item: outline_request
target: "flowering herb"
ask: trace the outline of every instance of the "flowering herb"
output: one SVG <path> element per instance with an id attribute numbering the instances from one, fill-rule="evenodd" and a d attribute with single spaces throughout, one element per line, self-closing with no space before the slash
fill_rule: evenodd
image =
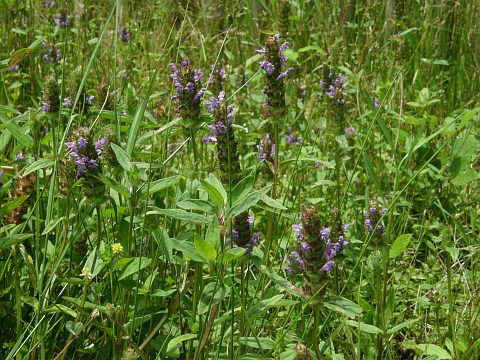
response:
<path id="1" fill-rule="evenodd" d="M 101 170 L 101 156 L 103 147 L 109 142 L 105 136 L 96 142 L 93 141 L 89 128 L 81 128 L 74 133 L 71 140 L 65 143 L 66 147 L 70 149 L 69 154 L 73 157 L 77 170 L 77 178 L 87 177 L 89 171 L 95 172 Z"/>
<path id="2" fill-rule="evenodd" d="M 54 45 L 49 44 L 45 42 L 42 43 L 43 51 L 43 55 L 42 57 L 45 61 L 53 63 L 58 62 L 61 60 L 61 53 L 60 49 L 56 49 Z"/>
<path id="3" fill-rule="evenodd" d="M 201 110 L 200 106 L 201 100 L 206 89 L 200 86 L 203 79 L 203 72 L 199 69 L 193 68 L 189 63 L 188 59 L 184 59 L 179 67 L 172 63 L 168 65 L 173 69 L 171 76 L 174 82 L 176 93 L 172 98 L 179 104 L 177 108 L 182 116 L 186 119 L 194 120 L 198 119 Z"/>
<path id="4" fill-rule="evenodd" d="M 380 239 L 386 236 L 386 232 L 384 230 L 384 223 L 380 220 L 385 213 L 386 213 L 387 209 L 383 207 L 379 208 L 378 204 L 374 201 L 371 201 L 367 210 L 363 212 L 364 219 L 365 217 L 364 224 L 365 228 L 368 232 L 373 233 L 373 243 L 375 244 L 380 241 Z"/>
<path id="5" fill-rule="evenodd" d="M 333 209 L 330 214 L 329 221 L 330 226 L 321 226 L 325 222 L 320 215 L 316 208 L 311 208 L 303 207 L 301 224 L 294 224 L 291 229 L 296 232 L 296 245 L 288 257 L 289 264 L 286 269 L 287 273 L 291 275 L 299 274 L 303 275 L 312 289 L 318 289 L 321 285 L 321 281 L 325 278 L 325 274 L 330 272 L 336 267 L 338 259 L 342 252 L 349 245 L 344 233 L 348 225 L 340 226 L 338 210 Z"/>
<path id="6" fill-rule="evenodd" d="M 59 27 L 64 28 L 69 26 L 71 22 L 71 18 L 63 11 L 60 11 L 54 19 L 55 24 Z"/>
<path id="7" fill-rule="evenodd" d="M 275 158 L 275 146 L 276 146 L 272 141 L 269 134 L 267 132 L 265 139 L 262 139 L 257 147 L 258 149 L 258 159 L 260 160 L 273 159 Z"/>
<path id="8" fill-rule="evenodd" d="M 341 105 L 345 104 L 345 101 L 348 96 L 345 90 L 344 85 L 347 81 L 347 77 L 340 73 L 339 74 L 329 73 L 327 77 L 321 80 L 320 81 L 323 91 L 329 98 L 337 104 Z"/>
<path id="9" fill-rule="evenodd" d="M 129 28 L 125 27 L 122 27 L 118 30 L 119 36 L 120 41 L 125 42 L 129 42 L 131 39 L 130 32 Z"/>

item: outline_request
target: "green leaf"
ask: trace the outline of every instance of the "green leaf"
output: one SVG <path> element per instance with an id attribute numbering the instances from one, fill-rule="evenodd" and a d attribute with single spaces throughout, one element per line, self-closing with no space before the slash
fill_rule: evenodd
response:
<path id="1" fill-rule="evenodd" d="M 390 253 L 390 258 L 395 258 L 399 256 L 404 252 L 408 245 L 412 237 L 412 234 L 404 234 L 399 236 L 398 236 L 391 246 Z"/>
<path id="2" fill-rule="evenodd" d="M 272 208 L 283 210 L 287 210 L 288 208 L 284 206 L 279 202 L 278 201 L 273 199 L 267 195 L 264 195 L 261 199 L 261 201 L 265 203 L 268 206 Z"/>
<path id="3" fill-rule="evenodd" d="M 227 198 L 227 194 L 221 183 L 213 174 L 209 174 L 208 179 L 200 180 L 202 185 L 215 205 L 216 205 L 220 208 L 223 208 L 225 206 Z"/>
<path id="4" fill-rule="evenodd" d="M 275 345 L 275 341 L 269 338 L 257 337 L 240 337 L 238 341 L 239 341 L 240 344 L 257 349 L 272 349 Z"/>
<path id="5" fill-rule="evenodd" d="M 30 135 L 25 133 L 23 129 L 13 120 L 11 120 L 7 122 L 6 121 L 5 126 L 7 129 L 14 137 L 19 143 L 30 149 L 31 148 L 33 147 L 33 139 Z"/>
<path id="6" fill-rule="evenodd" d="M 157 289 L 154 293 L 150 294 L 150 296 L 159 297 L 167 297 L 176 292 L 178 290 L 174 289 L 171 289 L 167 291 L 165 291 L 161 289 Z"/>
<path id="7" fill-rule="evenodd" d="M 238 182 L 234 187 L 231 192 L 230 196 L 231 202 L 232 204 L 236 203 L 239 199 L 245 196 L 252 189 L 254 181 L 254 177 L 251 175 L 249 175 Z"/>
<path id="8" fill-rule="evenodd" d="M 165 215 L 165 216 L 184 221 L 194 223 L 208 223 L 209 219 L 202 215 L 191 212 L 188 212 L 184 210 L 178 209 L 162 209 L 153 207 L 152 206 L 153 210 L 147 212 L 146 215 L 152 214 L 156 214 Z"/>
<path id="9" fill-rule="evenodd" d="M 139 197 L 143 197 L 148 194 L 153 194 L 166 188 L 175 185 L 179 182 L 180 178 L 180 176 L 176 175 L 178 176 L 174 176 L 154 181 L 149 184 L 146 184 L 141 187 L 139 191 Z"/>
<path id="10" fill-rule="evenodd" d="M 145 111 L 148 101 L 142 101 L 138 107 L 135 113 L 128 135 L 125 151 L 131 157 L 135 146 L 137 139 L 138 131 L 143 120 Z M 148 99 L 152 93 L 153 87 L 156 82 L 156 75 L 160 67 L 161 62 L 157 60 L 157 65 L 153 73 L 147 90 L 144 95 L 144 99 Z"/>
<path id="11" fill-rule="evenodd" d="M 317 52 L 322 50 L 319 46 L 311 45 L 307 46 L 306 46 L 299 49 L 298 50 L 299 53 L 310 51 L 317 51 Z"/>
<path id="12" fill-rule="evenodd" d="M 136 257 L 134 258 L 129 259 L 128 263 L 123 270 L 120 275 L 118 279 L 119 281 L 126 278 L 131 275 L 136 273 L 148 266 L 152 261 L 152 259 L 151 258 L 141 257 Z M 124 260 L 126 259 L 121 259 Z"/>
<path id="13" fill-rule="evenodd" d="M 199 262 L 205 262 L 206 260 L 198 251 L 193 243 L 189 241 L 180 241 L 176 239 L 171 238 L 169 241 L 171 248 L 176 250 L 181 251 L 187 260 L 191 259 L 191 260 Z"/>
<path id="14" fill-rule="evenodd" d="M 124 169 L 127 171 L 130 171 L 132 166 L 130 156 L 119 146 L 114 143 L 110 143 L 110 145 L 116 156 L 116 158 L 118 162 L 122 167 Z"/>
<path id="15" fill-rule="evenodd" d="M 247 311 L 247 314 L 249 318 L 256 318 L 261 316 L 272 307 L 278 306 L 278 304 L 282 299 L 284 296 L 284 294 L 279 294 L 270 298 L 262 300 Z"/>
<path id="16" fill-rule="evenodd" d="M 474 109 L 467 111 L 462 114 L 460 123 L 458 127 L 459 130 L 463 128 L 475 115 L 478 115 L 480 109 L 478 108 L 474 108 Z"/>
<path id="17" fill-rule="evenodd" d="M 13 235 L 4 237 L 0 239 L 0 251 L 2 251 L 8 248 L 13 245 L 15 245 L 33 236 L 33 234 L 16 234 L 18 235 Z"/>
<path id="18" fill-rule="evenodd" d="M 213 246 L 203 239 L 198 234 L 194 234 L 194 243 L 195 247 L 202 256 L 207 259 L 212 261 L 216 259 L 217 253 L 213 247 Z"/>
<path id="19" fill-rule="evenodd" d="M 46 235 L 54 229 L 59 223 L 65 219 L 66 219 L 66 217 L 62 217 L 58 219 L 52 219 L 48 225 L 47 225 L 42 233 L 42 236 Z"/>
<path id="20" fill-rule="evenodd" d="M 52 167 L 54 163 L 54 160 L 50 159 L 40 159 L 33 162 L 33 163 L 26 167 L 23 173 L 23 176 L 29 175 L 28 174 L 41 169 L 48 168 Z"/>
<path id="21" fill-rule="evenodd" d="M 387 334 L 393 334 L 405 328 L 409 328 L 410 326 L 414 324 L 420 320 L 418 317 L 417 319 L 409 320 L 396 325 L 388 330 L 387 329 Z"/>
<path id="22" fill-rule="evenodd" d="M 6 205 L 1 207 L 0 210 L 0 216 L 2 216 L 9 213 L 19 206 L 25 201 L 28 199 L 29 195 L 24 195 L 10 202 Z"/>
<path id="23" fill-rule="evenodd" d="M 167 353 L 171 351 L 178 345 L 184 341 L 185 341 L 197 338 L 197 335 L 195 334 L 183 334 L 185 335 L 181 335 L 169 341 L 167 348 Z"/>
<path id="24" fill-rule="evenodd" d="M 362 151 L 362 155 L 364 160 L 365 167 L 369 176 L 370 180 L 372 180 L 376 187 L 378 194 L 383 195 L 382 187 L 378 178 L 376 170 L 375 170 L 371 161 L 367 153 Z"/>
<path id="25" fill-rule="evenodd" d="M 73 321 L 68 321 L 65 325 L 65 327 L 72 335 L 77 336 L 82 331 L 83 327 L 83 323 L 81 322 L 74 323 Z"/>
<path id="26" fill-rule="evenodd" d="M 46 308 L 43 308 L 43 313 L 61 313 L 69 315 L 74 318 L 78 317 L 77 316 L 77 312 L 66 306 L 61 304 L 56 304 Z"/>
<path id="27" fill-rule="evenodd" d="M 218 250 L 220 246 L 220 229 L 218 220 L 217 216 L 212 216 L 212 219 L 209 225 L 205 236 L 205 240 L 215 249 Z"/>
<path id="28" fill-rule="evenodd" d="M 272 185 L 268 185 L 263 188 L 259 190 L 252 190 L 246 195 L 240 199 L 226 212 L 225 217 L 227 220 L 245 211 L 251 207 L 257 204 L 262 198 L 265 195 L 270 191 Z"/>
<path id="29" fill-rule="evenodd" d="M 91 176 L 93 176 L 99 180 L 108 187 L 116 191 L 127 199 L 131 197 L 131 196 L 127 188 L 122 184 L 113 179 L 106 176 L 101 173 L 97 173 L 97 174 Z"/>
<path id="30" fill-rule="evenodd" d="M 187 199 L 176 203 L 176 206 L 182 209 L 187 210 L 196 210 L 204 212 L 208 214 L 214 214 L 218 211 L 217 210 L 214 204 L 206 200 L 198 199 Z"/>
<path id="31" fill-rule="evenodd" d="M 212 306 L 219 303 L 221 301 L 226 298 L 230 295 L 230 287 L 224 284 L 219 283 L 214 281 L 207 284 L 204 288 L 202 296 L 200 301 L 198 305 L 198 313 L 203 314 L 207 312 L 210 308 Z"/>
<path id="32" fill-rule="evenodd" d="M 171 262 L 173 261 L 172 254 L 172 249 L 170 246 L 170 242 L 168 234 L 166 230 L 162 227 L 157 227 L 152 230 L 152 234 L 158 246 L 158 254 L 161 256 L 165 256 L 166 261 Z"/>
<path id="33" fill-rule="evenodd" d="M 442 348 L 436 345 L 432 344 L 416 344 L 416 349 L 421 351 L 423 356 L 424 355 L 435 355 L 440 359 L 446 359 L 444 360 L 452 359 L 451 355 L 445 350 Z"/>
<path id="34" fill-rule="evenodd" d="M 241 257 L 245 254 L 246 250 L 246 249 L 242 247 L 237 247 L 239 248 L 232 248 L 230 249 L 222 255 L 218 257 L 218 261 L 224 263 L 237 259 Z"/>
<path id="35" fill-rule="evenodd" d="M 266 266 L 262 265 L 259 269 L 268 276 L 278 285 L 289 292 L 290 293 L 296 296 L 303 296 L 302 292 L 298 289 L 291 283 L 276 273 L 269 270 Z"/>
<path id="36" fill-rule="evenodd" d="M 331 295 L 333 296 L 327 296 L 323 302 L 324 306 L 332 310 L 340 313 L 350 318 L 354 318 L 362 314 L 362 308 L 355 303 L 343 297 L 339 296 Z"/>
<path id="37" fill-rule="evenodd" d="M 457 174 L 457 176 L 452 179 L 451 178 L 451 183 L 455 186 L 464 186 L 473 181 L 477 180 L 478 176 L 477 172 L 473 169 L 469 168 L 464 170 Z"/>
<path id="38" fill-rule="evenodd" d="M 382 334 L 383 332 L 382 330 L 377 327 L 373 325 L 368 324 L 351 320 L 347 320 L 346 323 L 351 326 L 355 328 L 359 328 L 361 332 L 363 332 L 371 334 Z"/>

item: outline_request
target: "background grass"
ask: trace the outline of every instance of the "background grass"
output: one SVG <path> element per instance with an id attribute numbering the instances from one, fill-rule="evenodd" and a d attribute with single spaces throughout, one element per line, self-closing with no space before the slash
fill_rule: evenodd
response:
<path id="1" fill-rule="evenodd" d="M 478 187 L 478 124 L 480 40 L 479 1 L 221 1 L 108 1 L 48 2 L 1 1 L 1 45 L 0 158 L 2 167 L 0 247 L 0 357 L 11 359 L 111 358 L 252 359 L 476 359 L 480 357 Z M 234 143 L 227 141 L 227 172 L 223 171 L 217 146 L 201 142 L 214 122 L 204 102 L 195 123 L 178 109 L 169 63 L 180 64 L 184 58 L 204 72 L 205 101 L 219 92 L 208 80 L 213 66 L 227 70 L 224 88 L 228 104 L 235 104 L 234 125 L 227 131 L 234 132 L 238 156 L 233 155 Z M 345 236 L 349 243 L 334 269 L 315 284 L 302 274 L 290 275 L 291 255 L 299 246 L 292 225 L 301 223 L 302 208 L 316 207 L 323 229 L 333 222 L 332 207 L 336 207 L 342 223 L 350 224 Z M 278 116 L 264 116 L 266 75 L 259 65 L 267 36 L 280 32 L 289 44 L 285 54 L 294 70 L 284 81 L 285 105 Z M 90 128 L 90 144 L 107 137 L 97 175 L 77 180 L 75 164 L 66 143 L 75 140 L 81 128 Z M 234 246 L 233 229 L 244 214 L 255 217 L 252 231 L 264 234 L 250 255 Z M 346 104 L 338 111 L 319 84 L 329 72 L 346 74 Z M 377 224 L 384 226 L 384 238 L 366 230 L 364 213 L 372 207 L 388 209 Z M 47 76 L 52 76 L 60 97 L 60 111 L 44 112 L 42 108 L 48 96 Z M 276 141 L 275 159 L 258 160 L 258 146 L 268 131 Z M 37 39 L 42 40 L 23 60 L 9 68 L 18 49 L 27 48 Z M 62 13 L 71 18 L 68 26 L 60 27 L 53 21 Z M 124 42 L 119 36 L 120 29 L 128 29 L 130 38 Z M 240 167 L 238 186 L 233 182 L 237 160 Z M 60 61 L 45 61 L 44 55 L 55 58 L 59 49 Z M 95 96 L 91 106 L 83 106 L 90 96 Z"/>

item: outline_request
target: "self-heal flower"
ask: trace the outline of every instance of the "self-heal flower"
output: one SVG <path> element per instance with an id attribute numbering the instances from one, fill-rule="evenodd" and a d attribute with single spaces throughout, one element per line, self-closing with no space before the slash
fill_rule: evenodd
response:
<path id="1" fill-rule="evenodd" d="M 328 261 L 320 270 L 328 273 L 331 272 L 336 265 L 334 261 Z"/>
<path id="2" fill-rule="evenodd" d="M 281 79 L 286 77 L 292 73 L 294 69 L 292 66 L 291 68 L 290 68 L 284 72 L 283 72 L 279 75 L 278 75 L 277 79 Z"/>
<path id="3" fill-rule="evenodd" d="M 51 111 L 51 106 L 47 103 L 44 102 L 42 106 L 42 108 L 43 112 L 47 113 Z"/>
<path id="4" fill-rule="evenodd" d="M 56 18 L 54 18 L 54 21 L 57 26 L 63 28 L 69 26 L 71 21 L 70 16 L 66 15 L 67 14 L 63 11 L 59 12 L 61 13 L 58 13 Z"/>
<path id="5" fill-rule="evenodd" d="M 336 75 L 333 73 L 329 73 L 328 77 L 321 80 L 320 79 L 320 83 L 323 89 L 323 92 L 335 102 L 340 105 L 345 104 L 345 101 L 348 96 L 345 90 L 344 85 L 348 78 L 341 73 Z"/>
<path id="6" fill-rule="evenodd" d="M 265 60 L 259 63 L 261 64 L 260 68 L 265 71 L 266 71 L 267 74 L 270 75 L 275 71 L 275 66 L 270 62 L 266 60 Z M 278 80 L 278 77 L 277 78 Z"/>
<path id="7" fill-rule="evenodd" d="M 130 40 L 130 30 L 126 27 L 122 27 L 118 30 L 119 36 L 120 41 L 125 42 L 129 42 Z"/>
<path id="8" fill-rule="evenodd" d="M 257 147 L 258 149 L 258 159 L 260 160 L 273 159 L 275 158 L 275 145 L 272 141 L 269 134 L 266 134 L 266 136 L 264 140 L 262 139 Z"/>

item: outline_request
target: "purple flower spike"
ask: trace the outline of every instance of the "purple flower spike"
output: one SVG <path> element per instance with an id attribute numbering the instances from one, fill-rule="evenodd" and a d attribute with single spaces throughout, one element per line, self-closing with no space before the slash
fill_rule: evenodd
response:
<path id="1" fill-rule="evenodd" d="M 322 271 L 327 272 L 327 273 L 331 272 L 336 265 L 334 261 L 329 261 L 319 270 Z"/>

